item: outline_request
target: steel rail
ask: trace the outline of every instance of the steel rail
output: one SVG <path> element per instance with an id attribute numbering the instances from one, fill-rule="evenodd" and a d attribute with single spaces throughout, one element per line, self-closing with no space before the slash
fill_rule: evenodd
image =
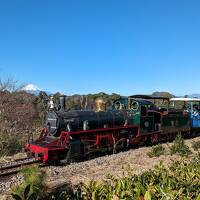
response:
<path id="1" fill-rule="evenodd" d="M 39 160 L 35 158 L 27 159 L 29 158 L 24 158 L 22 159 L 18 159 L 7 163 L 1 164 L 0 165 L 0 177 L 8 176 L 11 175 L 15 174 L 19 172 L 23 166 L 32 165 L 39 162 Z"/>

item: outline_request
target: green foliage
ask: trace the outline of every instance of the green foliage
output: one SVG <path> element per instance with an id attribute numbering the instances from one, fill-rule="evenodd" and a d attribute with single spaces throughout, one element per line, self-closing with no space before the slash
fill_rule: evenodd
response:
<path id="1" fill-rule="evenodd" d="M 37 97 L 35 99 L 33 103 L 35 107 L 35 108 L 38 112 L 39 117 L 41 124 L 44 124 L 46 117 L 46 115 L 48 111 L 48 97 L 46 93 L 41 91 Z"/>
<path id="2" fill-rule="evenodd" d="M 171 155 L 176 154 L 182 156 L 186 156 L 186 157 L 190 155 L 191 153 L 191 152 L 188 146 L 186 145 L 185 144 L 184 139 L 180 136 L 182 135 L 177 135 L 177 136 L 174 141 L 171 147 L 170 146 L 170 151 Z"/>
<path id="3" fill-rule="evenodd" d="M 25 137 L 20 136 L 13 133 L 14 134 L 0 133 L 0 157 L 5 156 L 9 156 L 14 154 L 20 151 L 22 148 L 25 141 Z"/>
<path id="4" fill-rule="evenodd" d="M 14 198 L 18 198 L 19 197 L 24 200 L 27 199 L 32 199 L 32 200 L 44 197 L 45 192 L 45 182 L 46 174 L 37 166 L 34 166 L 30 167 L 26 167 L 22 169 L 22 173 L 24 178 L 24 180 L 21 185 L 18 186 L 14 188 L 12 194 Z"/>
<path id="5" fill-rule="evenodd" d="M 30 191 L 31 187 L 29 183 L 24 190 L 23 194 L 21 196 L 17 194 L 11 193 L 13 194 L 11 194 L 14 199 L 17 200 L 37 200 L 38 199 L 38 195 L 35 193 L 31 193 Z"/>
<path id="6" fill-rule="evenodd" d="M 196 141 L 192 143 L 192 148 L 196 151 L 198 151 L 200 148 L 200 141 Z"/>
<path id="7" fill-rule="evenodd" d="M 159 157 L 160 155 L 164 155 L 165 153 L 165 148 L 160 144 L 157 145 L 152 147 L 151 152 L 150 150 L 147 154 L 150 158 L 153 157 Z"/>
<path id="8" fill-rule="evenodd" d="M 133 200 L 155 200 L 159 199 L 166 200 L 180 200 L 178 199 L 187 200 L 193 200 L 197 199 L 199 200 L 200 196 L 199 192 L 200 190 L 200 162 L 196 162 L 196 158 L 190 161 L 192 162 L 183 161 L 179 162 L 179 161 L 174 162 L 169 168 L 165 167 L 162 162 L 153 169 L 143 173 L 140 175 L 129 174 L 129 176 L 120 179 L 110 176 L 103 182 L 92 181 L 88 184 L 83 183 L 74 188 L 73 188 L 72 192 L 61 192 L 59 197 L 55 198 L 52 199 L 69 200 Z"/>

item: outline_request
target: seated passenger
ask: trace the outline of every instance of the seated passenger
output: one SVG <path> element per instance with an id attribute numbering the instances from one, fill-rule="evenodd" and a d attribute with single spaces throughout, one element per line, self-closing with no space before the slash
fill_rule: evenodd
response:
<path id="1" fill-rule="evenodd" d="M 184 105 L 182 109 L 183 109 L 184 112 L 188 112 L 188 110 L 186 106 Z"/>
<path id="2" fill-rule="evenodd" d="M 192 115 L 194 116 L 198 116 L 199 115 L 198 108 L 195 104 L 193 107 L 193 111 Z"/>

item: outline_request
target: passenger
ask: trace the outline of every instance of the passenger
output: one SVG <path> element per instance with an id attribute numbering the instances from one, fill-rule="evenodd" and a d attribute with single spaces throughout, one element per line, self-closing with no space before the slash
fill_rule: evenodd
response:
<path id="1" fill-rule="evenodd" d="M 186 106 L 184 105 L 182 109 L 183 109 L 184 112 L 188 112 L 188 110 Z"/>
<path id="2" fill-rule="evenodd" d="M 198 108 L 195 104 L 193 107 L 193 111 L 192 115 L 194 116 L 198 116 L 199 115 Z"/>

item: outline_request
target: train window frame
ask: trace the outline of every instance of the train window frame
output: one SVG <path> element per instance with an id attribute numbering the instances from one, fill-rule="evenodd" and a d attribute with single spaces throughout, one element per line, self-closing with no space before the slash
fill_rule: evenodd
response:
<path id="1" fill-rule="evenodd" d="M 135 111 L 139 109 L 139 103 L 136 101 L 131 101 L 130 105 L 130 109 Z M 137 105 L 135 106 L 137 107 L 133 107 L 133 104 Z"/>
<path id="2" fill-rule="evenodd" d="M 122 106 L 122 103 L 120 101 L 116 101 L 118 102 L 115 102 L 114 107 L 116 110 L 120 110 Z M 117 103 L 119 106 L 120 107 L 117 107 Z"/>

